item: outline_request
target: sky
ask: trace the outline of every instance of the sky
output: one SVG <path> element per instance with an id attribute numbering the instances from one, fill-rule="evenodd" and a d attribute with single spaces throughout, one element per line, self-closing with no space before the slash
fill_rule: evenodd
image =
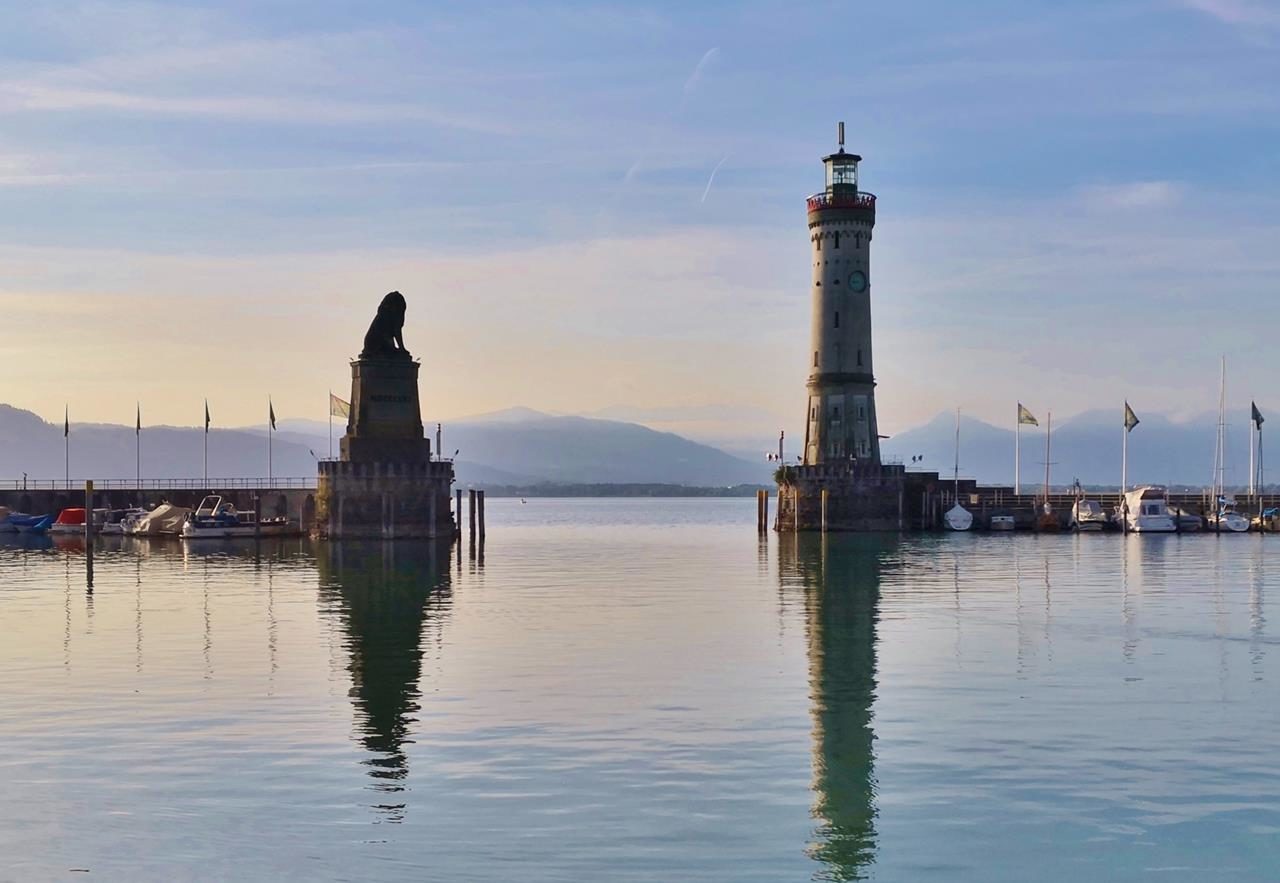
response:
<path id="1" fill-rule="evenodd" d="M 879 196 L 871 267 L 880 431 L 893 434 L 951 408 L 1007 425 L 1017 400 L 1062 416 L 1130 401 L 1141 411 L 1186 415 L 1216 409 L 1219 356 L 1227 355 L 1231 400 L 1267 402 L 1280 323 L 1280 4 L 1249 0 L 1153 0 L 1149 2 L 599 3 L 4 3 L 0 8 L 0 293 L 0 399 L 50 418 L 129 423 L 140 400 L 145 423 L 199 424 L 206 395 L 216 425 L 261 423 L 269 395 L 280 417 L 324 419 L 328 390 L 349 391 L 348 364 L 383 293 L 398 288 L 409 302 L 405 344 L 423 362 L 423 413 L 441 419 L 513 407 L 638 419 L 705 439 L 764 438 L 801 429 L 805 406 L 810 274 L 804 198 L 822 187 L 821 156 L 833 149 L 836 120 L 846 121 L 849 148 L 863 155 L 861 185 Z"/>

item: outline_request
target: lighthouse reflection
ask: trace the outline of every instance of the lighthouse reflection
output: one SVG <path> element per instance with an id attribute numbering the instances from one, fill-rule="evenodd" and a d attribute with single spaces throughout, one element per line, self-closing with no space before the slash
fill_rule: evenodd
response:
<path id="1" fill-rule="evenodd" d="M 814 815 L 818 823 L 810 854 L 823 865 L 815 879 L 862 880 L 870 871 L 876 851 L 873 706 L 876 690 L 876 635 L 881 567 L 896 541 L 874 535 L 807 535 L 782 536 L 780 540 L 780 583 L 787 600 L 803 604 L 807 634 L 813 723 Z"/>
<path id="2" fill-rule="evenodd" d="M 395 796 L 407 789 L 408 763 L 405 746 L 410 743 L 419 706 L 423 645 L 438 636 L 449 611 L 451 596 L 447 545 L 403 542 L 393 543 L 332 543 L 317 549 L 321 603 L 337 618 L 344 634 L 357 736 L 368 753 L 364 763 L 368 766 L 373 788 L 382 795 L 375 806 L 391 821 L 402 820 L 407 802 Z"/>

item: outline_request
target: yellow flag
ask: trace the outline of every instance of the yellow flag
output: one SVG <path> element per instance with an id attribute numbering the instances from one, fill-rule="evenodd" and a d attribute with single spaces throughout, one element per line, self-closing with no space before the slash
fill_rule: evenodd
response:
<path id="1" fill-rule="evenodd" d="M 1018 402 L 1018 423 L 1028 425 L 1038 426 L 1038 420 L 1033 416 L 1031 412 Z"/>
<path id="2" fill-rule="evenodd" d="M 343 400 L 330 392 L 330 416 L 350 417 L 350 403 Z"/>

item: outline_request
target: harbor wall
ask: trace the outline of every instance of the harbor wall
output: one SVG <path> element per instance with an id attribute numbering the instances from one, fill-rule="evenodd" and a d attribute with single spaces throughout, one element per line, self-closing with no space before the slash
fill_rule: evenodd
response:
<path id="1" fill-rule="evenodd" d="M 94 507 L 119 509 L 136 506 L 147 508 L 163 502 L 190 508 L 196 507 L 205 495 L 220 495 L 242 511 L 254 512 L 255 497 L 260 499 L 262 516 L 286 516 L 296 521 L 306 530 L 314 525 L 316 503 L 314 489 L 306 488 L 220 489 L 216 487 L 202 488 L 176 488 L 148 487 L 141 489 L 114 486 L 94 492 Z M 84 489 L 20 489 L 0 490 L 0 505 L 15 511 L 40 515 L 47 514 L 56 515 L 65 509 L 85 506 Z"/>

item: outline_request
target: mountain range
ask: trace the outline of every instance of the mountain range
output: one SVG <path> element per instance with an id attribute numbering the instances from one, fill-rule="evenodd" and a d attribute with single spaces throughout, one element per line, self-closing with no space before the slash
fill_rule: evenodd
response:
<path id="1" fill-rule="evenodd" d="M 445 456 L 458 452 L 455 459 L 459 484 L 528 486 L 546 482 L 585 484 L 658 483 L 698 486 L 720 486 L 769 482 L 770 466 L 762 459 L 754 463 L 680 436 L 621 421 L 550 415 L 521 407 L 446 423 L 442 432 Z M 58 478 L 64 475 L 63 425 L 46 422 L 34 413 L 0 403 L 0 478 Z M 69 435 L 70 473 L 73 477 L 126 478 L 135 475 L 135 427 L 109 424 L 73 424 Z M 204 433 L 200 427 L 146 426 L 140 434 L 143 478 L 197 478 L 203 475 Z M 259 476 L 267 474 L 267 442 L 264 428 L 211 429 L 208 438 L 208 475 L 225 478 Z M 272 443 L 272 473 L 278 477 L 315 476 L 316 459 L 329 456 L 329 424 L 318 421 L 280 421 Z M 426 423 L 434 447 L 435 422 Z"/>
<path id="2" fill-rule="evenodd" d="M 708 487 L 771 482 L 771 467 L 766 461 L 736 456 L 717 447 L 622 420 L 545 414 L 524 407 L 447 422 L 443 427 L 444 455 L 454 454 L 460 485 L 615 484 L 670 484 Z M 1211 482 L 1216 414 L 1178 421 L 1148 412 L 1129 436 L 1129 482 L 1201 486 Z M 1079 414 L 1053 426 L 1051 483 L 1065 486 L 1076 478 L 1088 485 L 1119 484 L 1122 427 L 1115 413 L 1096 411 Z M 62 477 L 64 470 L 63 427 L 27 411 L 0 403 L 0 479 Z M 72 477 L 127 478 L 135 473 L 135 427 L 109 424 L 72 424 L 70 436 L 70 470 Z M 1014 431 L 963 416 L 960 437 L 960 474 L 988 484 L 1013 484 Z M 142 432 L 142 467 L 144 478 L 199 478 L 203 469 L 203 431 L 198 427 L 147 426 Z M 949 475 L 955 456 L 955 417 L 942 413 L 928 422 L 883 441 L 884 457 Z M 285 477 L 314 476 L 316 459 L 330 454 L 327 422 L 282 419 L 272 445 L 273 473 Z M 267 447 L 264 428 L 212 429 L 209 436 L 209 476 L 230 478 L 266 475 Z M 1039 486 L 1044 479 L 1045 435 L 1042 427 L 1022 427 L 1022 481 L 1025 489 Z M 1242 415 L 1228 427 L 1227 484 L 1248 483 L 1248 415 Z M 434 446 L 435 421 L 425 423 Z"/>
<path id="3" fill-rule="evenodd" d="M 1140 424 L 1129 434 L 1128 475 L 1130 484 L 1152 484 L 1208 486 L 1212 481 L 1217 414 L 1204 414 L 1179 422 L 1155 413 L 1143 413 Z M 1083 484 L 1116 486 L 1120 483 L 1123 427 L 1119 411 L 1088 411 L 1053 424 L 1050 453 L 1052 485 L 1065 486 L 1078 478 Z M 959 463 L 961 477 L 973 477 L 985 484 L 1012 485 L 1014 477 L 1015 435 L 1013 428 L 1003 428 L 963 416 L 960 422 Z M 897 434 L 882 443 L 883 456 L 951 475 L 955 466 L 955 414 L 943 413 L 923 425 Z M 1226 485 L 1244 486 L 1249 480 L 1249 422 L 1247 412 L 1227 419 Z M 1021 467 L 1023 490 L 1039 487 L 1044 483 L 1045 427 L 1022 426 Z M 912 456 L 922 456 L 918 464 L 911 463 Z"/>

